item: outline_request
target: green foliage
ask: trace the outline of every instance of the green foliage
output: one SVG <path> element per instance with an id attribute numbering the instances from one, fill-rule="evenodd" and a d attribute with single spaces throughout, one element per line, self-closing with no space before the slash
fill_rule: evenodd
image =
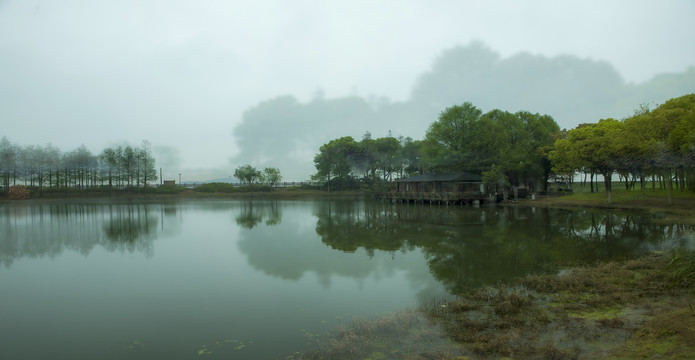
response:
<path id="1" fill-rule="evenodd" d="M 494 178 L 490 183 L 507 185 L 546 183 L 551 169 L 548 153 L 553 142 L 558 137 L 559 127 L 550 116 L 524 112 L 513 113 L 497 110 L 485 114 L 469 102 L 444 109 L 438 120 L 431 124 L 423 140 L 419 141 L 404 137 L 396 138 L 390 136 L 374 139 L 368 131 L 359 143 L 350 136 L 332 140 L 321 147 L 314 160 L 317 171 L 313 178 L 334 187 L 345 188 L 346 184 L 353 183 L 356 178 L 369 188 L 380 189 L 382 181 L 392 180 L 394 176 L 403 177 L 427 173 L 440 173 L 465 171 L 488 172 L 489 177 L 494 166 Z"/>
<path id="2" fill-rule="evenodd" d="M 183 192 L 187 190 L 183 187 L 179 186 L 159 186 L 155 187 L 148 187 L 146 191 L 152 193 L 157 194 L 178 194 Z"/>
<path id="3" fill-rule="evenodd" d="M 474 130 L 483 112 L 467 101 L 463 104 L 450 107 L 445 109 L 439 116 L 439 120 L 431 124 L 426 134 L 426 139 L 432 143 L 453 152 L 458 153 L 463 152 L 473 140 Z"/>
<path id="4" fill-rule="evenodd" d="M 264 192 L 272 190 L 269 186 L 259 185 L 252 185 L 240 186 L 238 187 L 228 183 L 205 183 L 207 184 L 202 184 L 196 187 L 194 191 L 198 192 L 209 193 L 232 193 L 255 192 Z"/>
<path id="5" fill-rule="evenodd" d="M 488 185 L 504 187 L 510 185 L 505 175 L 502 170 L 502 168 L 496 165 L 492 165 L 490 170 L 482 172 L 482 179 L 483 183 Z"/>
<path id="6" fill-rule="evenodd" d="M 262 176 L 264 180 L 264 182 L 268 184 L 271 188 L 276 186 L 282 179 L 282 176 L 279 169 L 277 168 L 270 168 L 266 167 L 263 172 Z"/>
<path id="7" fill-rule="evenodd" d="M 262 181 L 263 177 L 262 178 L 262 173 L 250 165 L 246 164 L 237 168 L 234 173 L 234 177 L 238 178 L 242 184 L 247 185 L 251 185 L 258 181 Z"/>
<path id="8" fill-rule="evenodd" d="M 317 170 L 315 177 L 324 181 L 329 185 L 332 180 L 340 186 L 346 182 L 350 182 L 353 177 L 353 168 L 362 166 L 365 161 L 365 154 L 352 137 L 348 136 L 332 140 L 329 143 L 322 145 L 314 159 L 315 166 Z"/>
<path id="9" fill-rule="evenodd" d="M 421 154 L 426 168 L 433 172 L 448 172 L 471 171 L 490 172 L 495 167 L 495 179 L 491 183 L 500 183 L 501 173 L 512 185 L 527 184 L 541 181 L 545 184 L 551 169 L 548 154 L 549 148 L 559 134 L 559 127 L 550 116 L 530 113 L 525 111 L 512 113 L 496 109 L 484 114 L 470 103 L 466 103 L 448 108 L 440 114 L 439 120 L 430 125 L 426 135 L 426 143 L 422 145 Z"/>
<path id="10" fill-rule="evenodd" d="M 573 174 L 577 171 L 594 174 L 598 173 L 603 175 L 610 201 L 611 188 L 609 180 L 615 171 L 624 178 L 642 179 L 646 176 L 661 178 L 671 189 L 673 180 L 677 181 L 681 189 L 689 188 L 695 192 L 695 94 L 691 94 L 669 100 L 652 111 L 642 105 L 632 117 L 619 121 L 611 119 L 601 120 L 597 123 L 583 124 L 569 131 L 566 138 L 558 139 L 549 154 L 555 172 L 562 174 Z"/>
<path id="11" fill-rule="evenodd" d="M 672 252 L 672 258 L 668 265 L 665 268 L 668 278 L 674 286 L 681 287 L 691 287 L 695 282 L 695 252 L 684 248 L 680 249 L 674 249 Z"/>
<path id="12" fill-rule="evenodd" d="M 225 193 L 238 192 L 238 188 L 231 184 L 225 183 L 208 183 L 206 184 L 202 184 L 196 187 L 193 191 L 208 193 Z"/>

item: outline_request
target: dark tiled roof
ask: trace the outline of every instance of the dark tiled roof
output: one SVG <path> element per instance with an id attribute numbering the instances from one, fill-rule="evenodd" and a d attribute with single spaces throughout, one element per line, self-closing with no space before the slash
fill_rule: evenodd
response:
<path id="1" fill-rule="evenodd" d="M 469 182 L 481 182 L 481 175 L 465 172 L 450 174 L 428 174 L 420 175 L 409 178 L 396 180 L 398 182 L 452 182 L 456 181 Z"/>

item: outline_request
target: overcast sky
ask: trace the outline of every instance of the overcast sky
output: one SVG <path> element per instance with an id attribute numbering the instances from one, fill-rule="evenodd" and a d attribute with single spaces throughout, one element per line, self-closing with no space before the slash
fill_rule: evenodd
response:
<path id="1" fill-rule="evenodd" d="M 612 63 L 627 82 L 641 83 L 660 73 L 682 72 L 695 63 L 695 2 L 690 0 L 640 1 L 405 1 L 102 1 L 0 1 L 0 134 L 21 145 L 53 143 L 66 152 L 84 143 L 94 154 L 109 146 L 129 143 L 134 146 L 147 138 L 158 152 L 158 165 L 165 167 L 165 178 L 175 178 L 175 173 L 184 172 L 184 180 L 202 180 L 216 176 L 231 175 L 229 159 L 238 152 L 233 135 L 234 126 L 240 122 L 244 111 L 265 100 L 290 93 L 305 102 L 321 91 L 326 98 L 346 96 L 384 96 L 394 101 L 407 100 L 415 81 L 444 50 L 478 40 L 505 57 L 522 51 L 550 57 L 565 54 Z M 164 157 L 163 149 L 172 150 Z"/>

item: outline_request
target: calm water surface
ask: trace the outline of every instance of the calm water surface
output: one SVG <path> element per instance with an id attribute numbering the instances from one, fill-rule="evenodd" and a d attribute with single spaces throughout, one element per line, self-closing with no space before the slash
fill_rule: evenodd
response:
<path id="1" fill-rule="evenodd" d="M 2 359 L 276 359 L 305 349 L 315 336 L 358 316 L 373 317 L 454 294 L 468 287 L 494 283 L 534 272 L 554 271 L 562 267 L 601 260 L 630 258 L 651 250 L 668 248 L 693 241 L 690 227 L 651 224 L 649 216 L 595 211 L 494 207 L 486 208 L 392 205 L 366 201 L 205 201 L 169 202 L 103 202 L 6 203 L 0 206 L 0 349 Z"/>

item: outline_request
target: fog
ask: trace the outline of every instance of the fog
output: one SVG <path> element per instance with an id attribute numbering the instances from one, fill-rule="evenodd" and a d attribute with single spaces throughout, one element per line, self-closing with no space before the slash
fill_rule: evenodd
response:
<path id="1" fill-rule="evenodd" d="M 375 97 L 365 98 L 352 96 L 329 99 L 318 97 L 304 103 L 289 95 L 262 102 L 244 113 L 242 123 L 234 129 L 241 152 L 233 161 L 238 162 L 248 161 L 252 163 L 285 168 L 287 173 L 297 177 L 314 171 L 312 159 L 319 147 L 331 139 L 348 135 L 358 140 L 368 131 L 373 137 L 396 136 L 408 136 L 418 139 L 423 138 L 429 124 L 436 120 L 440 112 L 447 107 L 469 101 L 484 111 L 499 109 L 514 112 L 523 110 L 551 115 L 562 128 L 570 129 L 581 123 L 593 122 L 610 117 L 620 119 L 630 116 L 640 104 L 647 104 L 652 108 L 668 99 L 695 91 L 695 66 L 682 73 L 658 75 L 649 81 L 637 84 L 627 83 L 610 63 L 563 55 L 551 58 L 527 53 L 519 53 L 505 58 L 480 42 L 475 42 L 467 46 L 459 46 L 448 50 L 435 60 L 431 70 L 424 73 L 415 81 L 409 100 L 397 102 Z"/>
<path id="2" fill-rule="evenodd" d="M 523 110 L 551 115 L 564 128 L 609 117 L 623 118 L 643 103 L 658 104 L 672 97 L 695 92 L 695 47 L 693 43 L 695 4 L 689 1 L 585 1 L 581 2 L 529 1 L 399 1 L 367 2 L 271 1 L 260 3 L 212 1 L 110 2 L 0 0 L 0 135 L 19 145 L 55 145 L 68 152 L 83 144 L 95 154 L 109 146 L 150 141 L 158 167 L 163 167 L 164 178 L 201 181 L 230 177 L 236 167 L 247 163 L 258 168 L 277 166 L 287 181 L 308 179 L 314 171 L 312 159 L 320 145 L 336 137 L 350 135 L 358 139 L 368 131 L 375 137 L 403 135 L 419 139 L 444 107 L 469 101 L 481 109 Z"/>

